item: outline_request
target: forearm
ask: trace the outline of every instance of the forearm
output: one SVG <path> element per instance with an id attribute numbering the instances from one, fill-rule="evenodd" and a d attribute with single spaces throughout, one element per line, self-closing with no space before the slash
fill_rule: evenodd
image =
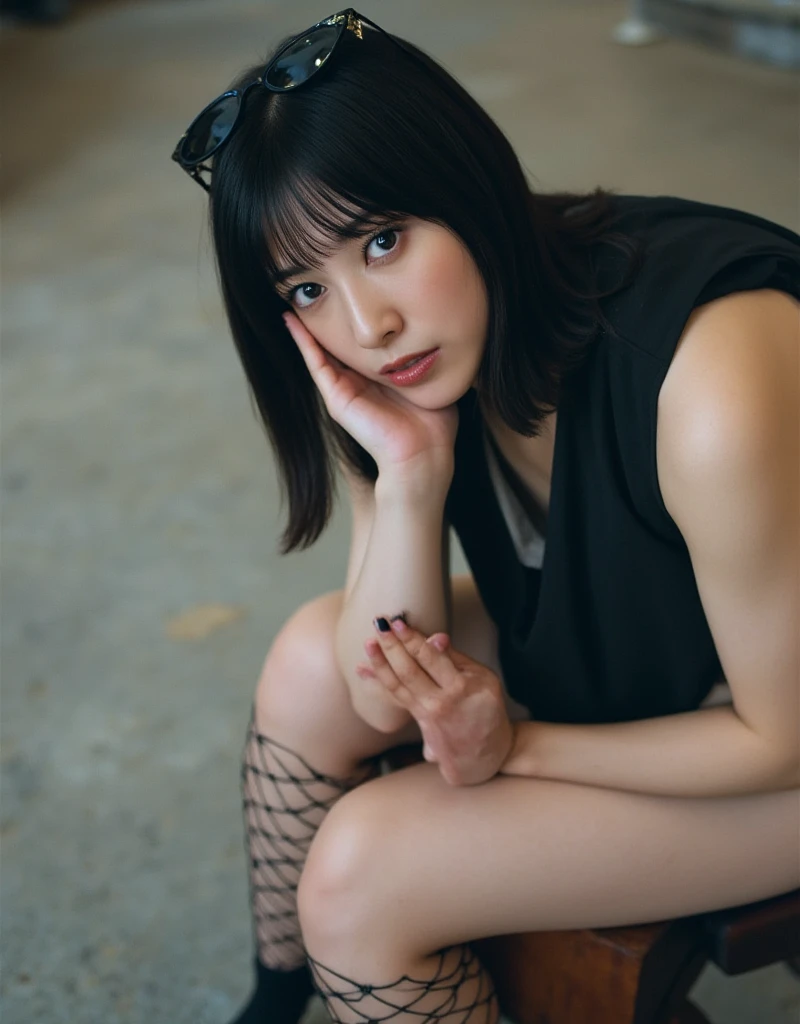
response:
<path id="1" fill-rule="evenodd" d="M 583 725 L 519 722 L 514 747 L 500 773 L 563 780 L 615 789 L 666 796 L 721 797 L 799 787 L 798 766 L 778 757 L 772 745 L 751 730 L 737 715 L 732 706 L 705 708 L 682 714 L 618 724 Z"/>
<path id="2" fill-rule="evenodd" d="M 411 488 L 392 480 L 379 478 L 375 486 L 375 505 L 370 535 L 358 576 L 346 595 L 336 634 L 336 650 L 339 666 L 350 690 L 355 711 L 371 725 L 387 733 L 403 727 L 411 718 L 375 680 L 361 678 L 355 674 L 356 663 L 365 661 L 364 643 L 373 632 L 372 621 L 378 614 L 391 615 L 405 611 L 411 613 L 411 625 L 427 634 L 449 630 L 443 563 L 443 521 L 447 486 L 443 482 L 423 489 Z"/>

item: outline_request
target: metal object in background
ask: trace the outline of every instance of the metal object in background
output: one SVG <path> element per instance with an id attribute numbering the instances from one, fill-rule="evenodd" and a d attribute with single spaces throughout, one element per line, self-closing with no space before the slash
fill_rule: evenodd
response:
<path id="1" fill-rule="evenodd" d="M 615 28 L 613 35 L 614 40 L 625 45 L 646 45 L 671 36 L 683 37 L 744 57 L 788 69 L 800 69 L 800 0 L 632 0 L 627 18 Z"/>
<path id="2" fill-rule="evenodd" d="M 660 41 L 664 38 L 664 32 L 648 20 L 643 9 L 645 5 L 643 0 L 631 0 L 627 17 L 616 26 L 612 34 L 615 41 L 623 45 L 636 46 L 648 45 Z"/>

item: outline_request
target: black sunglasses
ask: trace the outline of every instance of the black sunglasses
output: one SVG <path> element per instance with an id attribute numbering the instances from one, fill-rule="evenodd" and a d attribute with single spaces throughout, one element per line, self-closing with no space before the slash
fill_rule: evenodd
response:
<path id="1" fill-rule="evenodd" d="M 345 32 L 350 30 L 359 39 L 363 39 L 363 28 L 365 24 L 382 33 L 394 42 L 391 36 L 373 22 L 349 8 L 325 19 L 289 41 L 265 68 L 260 77 L 241 90 L 236 89 L 225 92 L 210 103 L 195 117 L 175 147 L 172 157 L 206 192 L 210 191 L 211 166 L 205 162 L 229 140 L 240 121 L 245 98 L 253 87 L 262 86 L 271 91 L 281 93 L 292 91 L 305 83 L 326 66 Z M 208 181 L 203 178 L 201 172 L 210 176 Z"/>

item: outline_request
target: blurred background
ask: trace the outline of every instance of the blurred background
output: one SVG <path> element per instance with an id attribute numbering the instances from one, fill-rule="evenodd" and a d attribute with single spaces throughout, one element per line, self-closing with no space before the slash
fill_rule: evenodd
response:
<path id="1" fill-rule="evenodd" d="M 5 1024 L 225 1024 L 250 991 L 252 945 L 239 788 L 240 757 L 253 689 L 272 637 L 298 604 L 343 584 L 348 532 L 345 507 L 313 550 L 280 559 L 276 549 L 282 519 L 271 452 L 254 414 L 220 307 L 205 221 L 205 196 L 169 158 L 190 118 L 275 41 L 332 13 L 329 0 L 39 0 L 4 0 L 0 12 L 0 92 L 2 99 L 2 809 L 2 1018 Z M 677 195 L 751 211 L 798 230 L 797 4 L 753 2 L 708 8 L 700 38 L 686 19 L 688 0 L 650 3 L 669 31 L 662 36 L 640 18 L 648 5 L 601 0 L 360 0 L 360 11 L 436 56 L 481 101 L 509 135 L 538 189 L 591 189 L 598 184 L 631 193 Z M 800 1014 L 800 981 L 778 966 L 733 980 L 708 967 L 692 996 L 720 1024 L 787 1024 Z"/>

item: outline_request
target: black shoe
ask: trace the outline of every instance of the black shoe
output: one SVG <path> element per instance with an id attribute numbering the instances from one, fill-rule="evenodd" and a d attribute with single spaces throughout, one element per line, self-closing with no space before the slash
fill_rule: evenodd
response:
<path id="1" fill-rule="evenodd" d="M 297 1024 L 305 1013 L 309 999 L 313 996 L 315 991 L 310 970 L 307 964 L 287 972 L 280 971 L 266 967 L 256 958 L 255 962 L 256 976 L 256 986 L 247 1005 L 230 1024 Z"/>

